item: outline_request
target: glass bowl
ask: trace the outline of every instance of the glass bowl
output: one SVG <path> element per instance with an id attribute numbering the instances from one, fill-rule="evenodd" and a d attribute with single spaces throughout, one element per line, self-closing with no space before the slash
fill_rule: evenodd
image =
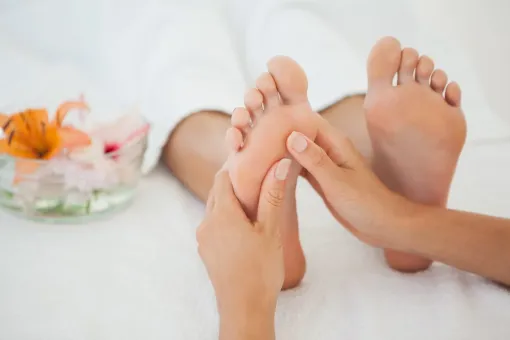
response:
<path id="1" fill-rule="evenodd" d="M 147 144 L 147 134 L 145 134 L 114 151 L 105 150 L 101 158 L 93 161 L 83 161 L 82 156 L 78 159 L 68 158 L 57 158 L 46 161 L 16 158 L 6 155 L 0 155 L 0 208 L 18 216 L 32 220 L 53 223 L 80 223 L 101 217 L 105 217 L 126 207 L 132 202 L 141 176 L 141 170 L 143 159 Z"/>

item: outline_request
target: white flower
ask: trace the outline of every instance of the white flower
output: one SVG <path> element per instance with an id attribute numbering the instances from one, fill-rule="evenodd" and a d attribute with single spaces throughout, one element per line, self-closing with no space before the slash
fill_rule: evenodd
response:
<path id="1" fill-rule="evenodd" d="M 139 175 L 139 171 L 136 159 L 142 157 L 143 145 L 130 143 L 145 136 L 148 132 L 149 126 L 136 110 L 132 112 L 125 114 L 115 121 L 110 123 L 97 124 L 90 129 L 89 135 L 92 141 L 91 145 L 85 149 L 72 151 L 68 156 L 71 160 L 92 165 L 95 169 L 109 172 L 115 172 L 122 182 L 130 183 L 135 180 Z"/>
<path id="2" fill-rule="evenodd" d="M 70 152 L 68 156 L 70 160 L 82 163 L 89 164 L 94 164 L 104 159 L 104 145 L 103 141 L 97 138 L 91 138 L 91 143 L 88 147 L 74 150 Z"/>

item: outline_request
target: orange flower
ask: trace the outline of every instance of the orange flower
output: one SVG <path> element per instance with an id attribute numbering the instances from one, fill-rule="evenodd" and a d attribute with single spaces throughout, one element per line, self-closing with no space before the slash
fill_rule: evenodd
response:
<path id="1" fill-rule="evenodd" d="M 87 109 L 87 105 L 82 101 L 74 101 L 61 104 L 56 113 L 55 119 L 51 121 L 48 120 L 48 112 L 44 109 L 29 109 L 25 111 L 11 115 L 0 114 L 0 126 L 4 132 L 4 138 L 0 140 L 0 154 L 5 153 L 13 157 L 27 159 L 27 161 L 18 160 L 17 167 L 24 174 L 30 174 L 37 169 L 37 162 L 33 160 L 48 160 L 55 156 L 64 150 L 87 146 L 91 143 L 89 136 L 84 132 L 69 126 L 61 126 L 68 112 L 72 109 Z"/>

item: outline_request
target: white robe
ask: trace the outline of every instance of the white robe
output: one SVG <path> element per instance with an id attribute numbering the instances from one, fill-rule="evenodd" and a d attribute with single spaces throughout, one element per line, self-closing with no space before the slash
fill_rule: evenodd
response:
<path id="1" fill-rule="evenodd" d="M 347 94 L 364 91 L 363 57 L 354 55 L 350 47 L 314 14 L 305 9 L 292 9 L 261 2 L 246 11 L 247 7 L 237 9 L 235 4 L 227 8 L 198 2 L 92 0 L 78 1 L 48 0 L 44 1 L 19 1 L 3 5 L 0 11 L 0 41 L 2 48 L 0 67 L 1 107 L 6 110 L 29 105 L 46 105 L 53 108 L 61 101 L 78 97 L 82 92 L 92 106 L 93 114 L 102 119 L 112 119 L 123 107 L 136 105 L 153 126 L 150 136 L 144 167 L 145 172 L 152 169 L 171 130 L 184 116 L 204 109 L 217 110 L 229 113 L 237 106 L 242 105 L 244 93 L 264 67 L 270 57 L 277 54 L 286 54 L 298 60 L 309 74 L 311 102 L 316 109 L 323 108 Z M 234 8 L 238 15 L 232 15 L 228 8 Z M 237 21 L 245 13 L 245 21 Z"/>
<path id="2" fill-rule="evenodd" d="M 270 57 L 279 54 L 291 56 L 303 66 L 309 77 L 309 97 L 315 111 L 324 108 L 347 95 L 364 91 L 366 85 L 364 65 L 370 47 L 380 35 L 390 34 L 398 36 L 405 43 L 425 45 L 426 38 L 434 42 L 426 49 L 435 56 L 443 54 L 443 62 L 459 47 L 450 40 L 430 39 L 439 37 L 438 23 L 427 27 L 433 7 L 397 0 L 381 3 L 371 0 L 258 0 L 190 0 L 186 1 L 150 0 L 17 0 L 0 2 L 0 110 L 10 110 L 29 105 L 46 105 L 53 109 L 60 101 L 73 98 L 83 93 L 92 106 L 95 118 L 112 119 L 127 106 L 136 106 L 153 125 L 144 164 L 145 173 L 153 168 L 160 155 L 160 151 L 173 127 L 185 116 L 201 110 L 218 110 L 228 113 L 243 103 L 243 94 L 260 72 L 265 71 L 265 64 Z M 501 135 L 499 122 L 489 123 L 486 113 L 467 117 L 471 136 L 486 138 Z M 457 79 L 469 68 L 460 66 L 466 59 L 452 58 L 451 67 L 446 70 Z M 475 87 L 469 89 L 465 81 L 467 104 L 480 90 Z M 486 106 L 472 105 L 474 111 L 486 111 Z M 393 19 L 381 14 L 392 12 Z"/>

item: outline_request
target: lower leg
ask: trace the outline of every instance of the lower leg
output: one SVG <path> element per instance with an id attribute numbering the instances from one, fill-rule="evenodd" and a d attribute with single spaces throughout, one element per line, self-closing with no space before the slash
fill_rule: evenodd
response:
<path id="1" fill-rule="evenodd" d="M 214 180 L 214 176 L 226 160 L 228 155 L 224 142 L 225 133 L 230 126 L 230 116 L 224 113 L 213 111 L 202 111 L 191 115 L 186 118 L 178 125 L 170 136 L 164 148 L 163 159 L 166 165 L 179 180 L 194 194 L 202 201 L 206 201 Z"/>

